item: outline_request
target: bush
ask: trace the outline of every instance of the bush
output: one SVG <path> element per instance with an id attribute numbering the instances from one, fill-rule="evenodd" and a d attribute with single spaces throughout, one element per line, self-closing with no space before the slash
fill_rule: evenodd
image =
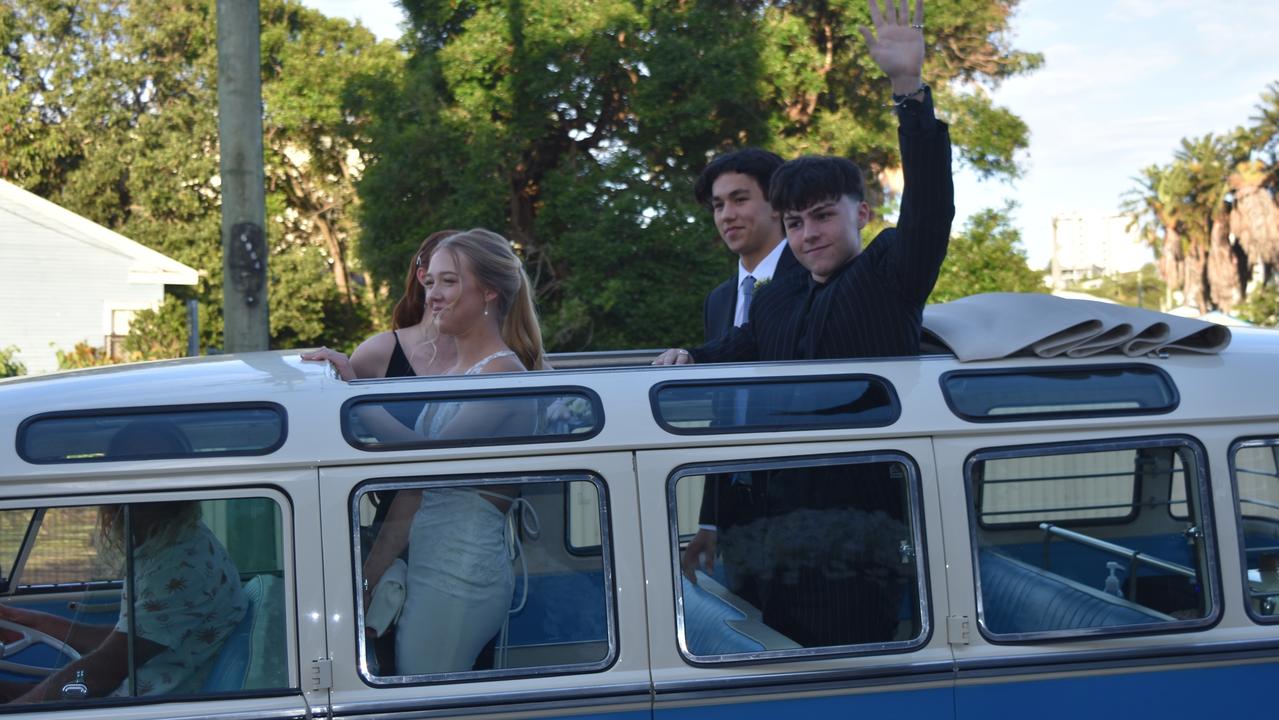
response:
<path id="1" fill-rule="evenodd" d="M 9 346 L 0 349 L 0 378 L 14 377 L 18 376 L 25 375 L 27 371 L 25 365 L 13 357 L 20 351 L 16 346 Z"/>
<path id="2" fill-rule="evenodd" d="M 57 350 L 56 354 L 59 370 L 70 370 L 110 365 L 139 360 L 142 358 L 127 353 L 125 358 L 113 359 L 105 349 L 94 347 L 85 342 L 78 342 L 72 351 Z"/>
<path id="3" fill-rule="evenodd" d="M 1251 292 L 1243 303 L 1237 307 L 1236 313 L 1240 318 L 1259 326 L 1270 327 L 1279 327 L 1279 289 L 1271 285 L 1266 285 Z"/>

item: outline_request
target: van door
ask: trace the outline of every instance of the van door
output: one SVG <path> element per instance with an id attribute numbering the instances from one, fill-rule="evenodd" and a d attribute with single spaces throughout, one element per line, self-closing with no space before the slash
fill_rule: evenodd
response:
<path id="1" fill-rule="evenodd" d="M 295 607 L 309 607 L 298 597 L 316 592 L 318 577 L 295 571 L 307 556 L 295 539 L 316 538 L 313 507 L 306 501 L 314 486 L 314 472 L 283 471 L 198 473 L 150 468 L 135 475 L 128 472 L 11 487 L 0 505 L 0 560 L 5 566 L 0 599 L 0 682 L 8 712 L 36 718 L 53 713 L 69 717 L 303 717 L 309 708 L 301 693 L 296 648 L 314 648 L 315 635 L 297 629 Z"/>
<path id="2" fill-rule="evenodd" d="M 421 717 L 423 712 L 483 713 L 488 717 L 648 717 L 651 712 L 641 554 L 633 458 L 627 453 L 525 455 L 500 449 L 479 460 L 373 464 L 320 469 L 325 585 L 333 716 Z"/>
<path id="3" fill-rule="evenodd" d="M 663 720 L 731 710 L 734 717 L 872 716 L 949 717 L 953 714 L 952 654 L 947 642 L 945 564 L 932 449 L 928 438 L 856 442 L 817 442 L 653 450 L 637 452 L 656 715 Z M 715 549 L 706 546 L 706 531 L 714 524 Z M 701 544 L 700 561 L 688 556 Z"/>
<path id="4" fill-rule="evenodd" d="M 1211 483 L 1227 483 L 1225 462 L 1211 464 L 1224 474 L 1209 479 L 1209 441 L 1164 425 L 1147 430 L 1127 425 L 1113 437 L 1081 432 L 1056 432 L 1048 443 L 1013 434 L 937 440 L 938 466 L 949 469 L 941 484 L 944 506 L 957 509 L 945 537 L 951 556 L 951 599 L 975 621 L 970 644 L 957 647 L 957 718 L 984 718 L 1000 707 L 1034 707 L 1036 717 L 1065 719 L 1091 715 L 1183 717 L 1205 713 L 1246 714 L 1257 709 L 1254 691 L 1273 673 L 1273 661 L 1244 644 L 1250 634 L 1234 627 L 1221 591 L 1219 541 L 1230 534 L 1216 528 L 1228 512 L 1214 514 Z M 1229 442 L 1227 431 L 1212 428 L 1218 448 Z M 969 522 L 958 522 L 963 507 Z"/>

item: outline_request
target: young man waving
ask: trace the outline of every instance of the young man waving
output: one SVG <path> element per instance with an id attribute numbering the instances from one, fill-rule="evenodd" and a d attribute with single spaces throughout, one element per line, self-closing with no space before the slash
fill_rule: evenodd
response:
<path id="1" fill-rule="evenodd" d="M 761 288 L 751 307 L 748 322 L 719 339 L 690 350 L 672 349 L 662 354 L 654 364 L 917 355 L 923 307 L 944 260 L 954 213 L 950 142 L 947 125 L 934 117 L 931 90 L 920 80 L 923 61 L 923 0 L 918 0 L 913 22 L 889 1 L 883 14 L 873 0 L 869 3 L 875 30 L 863 29 L 872 58 L 890 79 L 899 122 L 899 140 L 905 183 L 897 228 L 885 229 L 863 253 L 861 231 L 871 216 L 860 171 L 848 159 L 828 156 L 804 156 L 783 165 L 772 177 L 769 203 L 782 215 L 790 248 L 807 273 L 779 279 Z"/>

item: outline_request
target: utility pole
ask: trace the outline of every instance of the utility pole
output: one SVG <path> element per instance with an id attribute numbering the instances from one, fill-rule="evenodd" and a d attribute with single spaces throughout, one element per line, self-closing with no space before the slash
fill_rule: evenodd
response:
<path id="1" fill-rule="evenodd" d="M 216 0 L 217 29 L 222 251 L 223 259 L 224 349 L 227 353 L 268 350 L 269 332 L 267 293 L 267 258 L 265 219 L 262 111 L 260 80 L 260 17 L 258 0 Z"/>

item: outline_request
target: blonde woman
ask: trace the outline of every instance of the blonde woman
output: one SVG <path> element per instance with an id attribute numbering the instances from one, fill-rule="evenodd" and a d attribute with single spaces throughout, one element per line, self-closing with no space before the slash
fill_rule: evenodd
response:
<path id="1" fill-rule="evenodd" d="M 484 644 L 499 631 L 511 606 L 515 585 L 506 536 L 507 516 L 521 502 L 515 487 L 491 485 L 479 488 L 441 488 L 399 491 L 364 563 L 364 578 L 372 588 L 406 545 L 409 550 L 405 605 L 396 629 L 396 668 L 401 676 L 470 670 Z M 478 228 L 444 238 L 431 256 L 425 279 L 427 308 L 442 336 L 454 339 L 457 361 L 446 374 L 476 374 L 546 368 L 541 336 L 527 275 L 506 238 Z M 450 402 L 430 406 L 417 421 L 417 431 L 435 439 L 533 431 L 537 408 L 523 401 L 504 404 L 485 403 L 483 407 Z"/>

